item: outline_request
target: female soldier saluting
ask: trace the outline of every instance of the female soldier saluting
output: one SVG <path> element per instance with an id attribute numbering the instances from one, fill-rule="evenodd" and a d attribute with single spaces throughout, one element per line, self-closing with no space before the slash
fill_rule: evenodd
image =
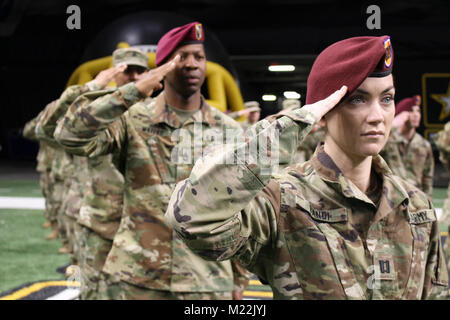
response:
<path id="1" fill-rule="evenodd" d="M 272 288 L 275 299 L 419 299 L 443 297 L 448 293 L 448 278 L 441 246 L 434 207 L 423 192 L 394 175 L 378 154 L 388 138 L 395 112 L 394 99 L 395 90 L 392 77 L 393 54 L 390 37 L 356 37 L 337 42 L 324 50 L 315 61 L 308 79 L 307 100 L 304 107 L 260 121 L 255 128 L 257 136 L 247 135 L 246 142 L 212 153 L 197 161 L 189 178 L 179 183 L 172 195 L 165 217 L 192 250 L 207 259 L 220 260 L 236 257 L 250 270 L 268 282 Z M 267 141 L 267 147 L 272 153 L 277 151 L 272 139 L 258 139 L 274 129 L 279 135 L 279 147 L 294 153 L 298 145 L 317 121 L 327 129 L 324 145 L 318 146 L 312 159 L 306 163 L 294 165 L 277 174 L 271 173 L 271 165 L 257 157 L 249 157 L 249 146 L 254 140 Z M 230 165 L 229 158 L 236 160 Z"/>

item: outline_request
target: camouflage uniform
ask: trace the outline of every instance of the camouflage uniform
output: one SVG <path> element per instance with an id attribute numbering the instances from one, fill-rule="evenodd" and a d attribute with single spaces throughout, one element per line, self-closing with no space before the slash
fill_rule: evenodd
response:
<path id="1" fill-rule="evenodd" d="M 77 264 L 80 258 L 79 245 L 76 234 L 76 221 L 78 217 L 82 199 L 84 186 L 86 185 L 87 175 L 86 169 L 87 165 L 87 159 L 67 153 L 61 147 L 54 139 L 53 135 L 57 122 L 61 119 L 65 112 L 59 112 L 60 108 L 66 110 L 76 97 L 87 91 L 100 88 L 93 81 L 84 86 L 72 86 L 66 89 L 57 101 L 52 107 L 45 110 L 37 126 L 37 135 L 44 140 L 59 147 L 60 151 L 63 155 L 63 163 L 57 166 L 63 172 L 60 174 L 64 180 L 64 184 L 61 207 L 59 217 L 60 232 L 63 243 L 66 248 L 64 252 L 68 253 L 71 258 L 73 264 Z"/>
<path id="2" fill-rule="evenodd" d="M 325 129 L 319 128 L 313 133 L 308 134 L 300 145 L 299 145 L 292 161 L 292 164 L 297 164 L 305 162 L 312 158 L 313 155 L 316 148 L 320 143 L 324 141 L 325 135 Z"/>
<path id="3" fill-rule="evenodd" d="M 244 103 L 244 111 L 245 109 L 249 110 L 252 110 L 252 112 L 261 112 L 260 104 L 256 101 L 248 101 Z M 256 123 L 250 123 L 248 117 L 249 116 L 247 116 L 245 121 L 239 122 L 244 132 L 249 129 L 252 125 Z M 240 111 L 230 112 L 226 115 L 233 119 L 237 119 L 241 116 L 239 115 L 242 110 L 238 110 Z"/>
<path id="4" fill-rule="evenodd" d="M 393 173 L 417 187 L 427 194 L 431 199 L 432 195 L 434 168 L 434 159 L 430 143 L 419 134 L 415 133 L 412 139 L 409 141 L 400 133 L 398 129 L 393 128 L 386 145 L 380 153 L 391 169 Z"/>
<path id="5" fill-rule="evenodd" d="M 51 160 L 50 166 L 51 170 L 48 176 L 47 194 L 49 195 L 47 203 L 49 212 L 50 221 L 52 222 L 52 228 L 57 227 L 58 233 L 58 237 L 66 244 L 68 241 L 66 233 L 64 220 L 62 218 L 62 207 L 64 192 L 65 167 L 70 164 L 70 160 L 59 145 L 52 139 L 47 137 L 42 131 L 41 126 L 41 122 L 46 113 L 53 108 L 57 103 L 57 99 L 47 105 L 40 114 L 35 127 L 35 136 L 40 142 L 46 143 L 49 147 L 53 148 L 53 156 L 48 160 Z"/>
<path id="6" fill-rule="evenodd" d="M 204 298 L 226 297 L 230 299 L 233 286 L 233 278 L 231 262 L 208 262 L 191 252 L 164 221 L 164 213 L 175 184 L 188 176 L 192 167 L 192 145 L 185 146 L 181 143 L 186 143 L 193 134 L 193 130 L 209 130 L 214 133 L 223 132 L 227 127 L 241 132 L 238 124 L 207 104 L 203 98 L 200 110 L 182 124 L 175 113 L 165 103 L 164 92 L 154 99 L 148 98 L 142 101 L 143 97 L 137 90 L 134 84 L 130 83 L 121 87 L 115 92 L 106 90 L 84 94 L 76 100 L 69 110 L 64 121 L 59 124 L 55 134 L 56 139 L 72 152 L 87 155 L 91 157 L 112 153 L 119 153 L 125 179 L 124 207 L 119 229 L 115 235 L 112 249 L 107 258 L 104 269 L 109 274 L 118 276 L 121 280 L 120 286 L 124 289 L 118 298 L 152 298 L 161 297 L 175 299 L 195 293 Z M 117 126 L 110 126 L 117 118 L 119 122 Z M 201 151 L 206 145 L 202 143 L 199 147 Z M 181 141 L 179 145 L 173 139 L 177 138 Z"/>
<path id="7" fill-rule="evenodd" d="M 80 295 L 80 299 L 100 299 L 108 297 L 97 292 L 99 287 L 107 287 L 98 283 L 102 281 L 107 281 L 109 277 L 101 272 L 107 255 L 111 249 L 113 237 L 118 228 L 122 211 L 123 193 L 123 177 L 113 163 L 111 155 L 101 156 L 89 159 L 83 156 L 72 155 L 75 171 L 71 180 L 70 188 L 66 195 L 65 210 L 67 217 L 69 231 L 73 231 L 74 255 L 81 269 L 82 285 Z M 58 120 L 63 117 L 71 103 L 79 96 L 89 91 L 93 91 L 100 88 L 94 80 L 82 86 L 72 86 L 66 89 L 55 107 L 42 122 L 42 127 L 46 134 L 53 136 Z"/>
<path id="8" fill-rule="evenodd" d="M 82 202 L 78 224 L 83 228 L 83 254 L 84 258 L 82 267 L 85 285 L 81 292 L 81 299 L 107 299 L 114 298 L 115 294 L 113 290 L 120 279 L 102 272 L 107 257 L 112 247 L 112 241 L 119 227 L 123 205 L 123 198 L 124 178 L 117 167 L 119 159 L 113 157 L 113 154 L 105 155 L 87 159 L 88 163 L 87 169 L 90 179 L 89 183 L 85 187 L 85 195 Z"/>
<path id="9" fill-rule="evenodd" d="M 31 140 L 38 141 L 39 145 L 39 150 L 37 156 L 37 165 L 36 170 L 40 175 L 40 185 L 42 194 L 45 200 L 45 212 L 44 210 L 45 219 L 50 222 L 55 222 L 57 217 L 50 217 L 51 212 L 49 199 L 51 195 L 49 191 L 50 185 L 50 179 L 51 165 L 53 160 L 54 154 L 54 150 L 47 143 L 38 140 L 36 136 L 35 129 L 38 122 L 43 112 L 40 112 L 37 116 L 25 124 L 23 132 L 23 136 Z M 51 102 L 55 103 L 56 101 Z"/>
<path id="10" fill-rule="evenodd" d="M 70 166 L 72 167 L 72 173 L 68 173 L 65 183 L 66 187 L 62 211 L 63 210 L 65 218 L 66 228 L 68 235 L 70 254 L 73 264 L 78 264 L 78 261 L 83 258 L 80 251 L 79 235 L 77 233 L 77 222 L 80 212 L 81 204 L 83 199 L 86 186 L 90 178 L 88 175 L 87 166 L 87 160 L 85 157 L 75 156 L 71 156 L 72 161 Z"/>
<path id="11" fill-rule="evenodd" d="M 39 144 L 39 151 L 37 157 L 38 163 L 36 169 L 40 174 L 40 185 L 43 195 L 45 199 L 45 217 L 47 221 L 55 221 L 54 217 L 50 216 L 49 199 L 51 196 L 50 189 L 50 185 L 51 181 L 50 179 L 51 165 L 53 161 L 55 152 L 54 149 L 44 142 L 40 141 Z"/>
<path id="12" fill-rule="evenodd" d="M 439 131 L 435 139 L 436 144 L 440 152 L 440 156 L 439 158 L 446 167 L 450 173 L 450 122 L 445 124 L 444 130 Z M 450 229 L 450 184 L 449 184 L 447 197 L 444 203 L 443 212 L 440 218 L 440 223 L 447 227 L 448 232 L 444 249 L 447 259 L 447 266 L 450 272 L 450 247 L 449 243 Z"/>
<path id="13" fill-rule="evenodd" d="M 189 178 L 177 184 L 169 203 L 166 219 L 194 252 L 208 259 L 220 261 L 236 256 L 245 267 L 267 281 L 273 289 L 275 299 L 423 299 L 447 296 L 448 278 L 441 246 L 435 212 L 431 203 L 423 192 L 393 175 L 381 157 L 373 157 L 373 173 L 379 180 L 366 196 L 345 176 L 320 145 L 310 161 L 290 167 L 278 174 L 271 174 L 271 167 L 257 158 L 243 158 L 244 144 L 221 153 L 213 153 L 197 161 Z M 293 153 L 316 121 L 315 116 L 303 109 L 297 109 L 273 122 L 274 118 L 260 121 L 256 126 L 258 134 L 255 139 L 272 128 L 280 133 L 279 146 Z M 223 158 L 235 158 L 238 164 L 223 164 Z"/>
<path id="14" fill-rule="evenodd" d="M 73 172 L 72 161 L 71 157 L 60 148 L 55 148 L 55 155 L 52 164 L 52 170 L 50 174 L 51 187 L 50 192 L 52 195 L 52 209 L 54 210 L 54 214 L 57 218 L 59 237 L 65 247 L 69 244 L 68 235 L 66 228 L 67 225 L 63 208 L 64 196 L 67 190 L 66 187 L 66 182 L 71 176 Z"/>
<path id="15" fill-rule="evenodd" d="M 149 69 L 147 61 L 148 61 L 148 55 L 143 52 L 139 49 L 133 48 L 117 48 L 113 53 L 113 66 L 117 66 L 120 64 L 132 65 L 139 66 L 147 70 Z"/>

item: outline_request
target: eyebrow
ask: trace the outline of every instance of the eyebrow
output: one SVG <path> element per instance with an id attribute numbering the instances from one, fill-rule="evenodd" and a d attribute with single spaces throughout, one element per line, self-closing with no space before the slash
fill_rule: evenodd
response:
<path id="1" fill-rule="evenodd" d="M 362 89 L 357 88 L 359 89 L 357 89 L 354 91 L 362 94 L 368 95 L 371 94 L 367 91 Z M 391 86 L 386 89 L 381 92 L 384 93 L 385 93 L 393 89 L 395 89 L 395 87 L 393 86 Z"/>

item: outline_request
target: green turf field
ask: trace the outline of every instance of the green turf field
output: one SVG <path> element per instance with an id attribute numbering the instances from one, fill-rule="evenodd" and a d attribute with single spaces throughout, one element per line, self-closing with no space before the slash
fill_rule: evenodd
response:
<path id="1" fill-rule="evenodd" d="M 40 188 L 39 181 L 35 180 L 0 180 L 0 196 L 3 197 L 42 197 L 41 189 Z"/>
<path id="2" fill-rule="evenodd" d="M 71 259 L 66 255 L 61 255 L 56 252 L 61 246 L 61 242 L 58 240 L 47 241 L 44 237 L 50 232 L 40 227 L 44 222 L 43 212 L 39 210 L 7 209 L 0 209 L 0 292 L 6 291 L 26 283 L 40 280 L 65 279 L 61 273 L 56 272 L 56 268 L 60 267 L 69 263 Z"/>
<path id="3" fill-rule="evenodd" d="M 433 205 L 437 208 L 442 208 L 445 200 L 447 196 L 447 189 L 445 188 L 434 188 L 433 191 Z"/>

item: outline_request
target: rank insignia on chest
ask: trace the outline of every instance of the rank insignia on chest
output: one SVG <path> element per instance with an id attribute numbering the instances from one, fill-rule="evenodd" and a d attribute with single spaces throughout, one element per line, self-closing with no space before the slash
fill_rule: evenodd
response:
<path id="1" fill-rule="evenodd" d="M 376 278 L 380 280 L 394 280 L 396 279 L 396 275 L 394 266 L 393 257 L 390 255 L 384 254 L 376 257 L 375 262 L 375 270 Z"/>

